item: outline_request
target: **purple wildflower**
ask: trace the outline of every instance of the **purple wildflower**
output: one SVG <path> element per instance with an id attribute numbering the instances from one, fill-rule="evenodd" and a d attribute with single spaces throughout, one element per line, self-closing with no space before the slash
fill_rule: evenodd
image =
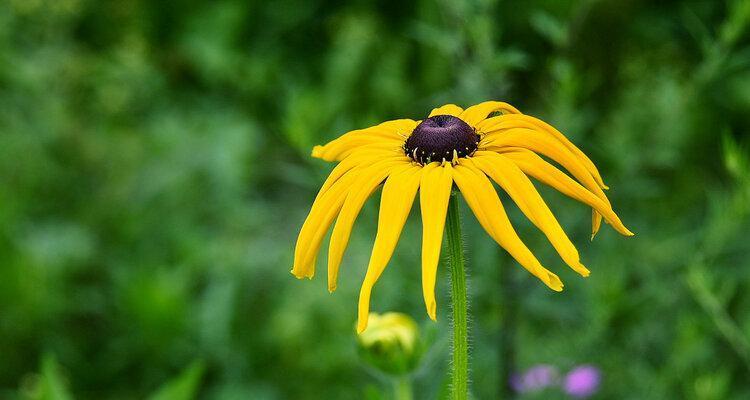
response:
<path id="1" fill-rule="evenodd" d="M 553 366 L 545 364 L 539 364 L 528 369 L 522 374 L 515 374 L 511 377 L 510 382 L 511 387 L 517 392 L 521 393 L 525 392 L 538 391 L 553 385 L 558 381 L 559 375 L 557 368 Z"/>
<path id="2" fill-rule="evenodd" d="M 599 387 L 601 379 L 601 371 L 592 365 L 582 365 L 571 370 L 564 379 L 563 387 L 565 392 L 571 396 L 578 398 L 586 398 L 596 393 Z"/>

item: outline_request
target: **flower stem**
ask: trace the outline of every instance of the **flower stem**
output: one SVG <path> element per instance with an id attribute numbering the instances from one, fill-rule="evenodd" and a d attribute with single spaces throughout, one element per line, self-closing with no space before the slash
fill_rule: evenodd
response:
<path id="1" fill-rule="evenodd" d="M 411 380 L 409 376 L 399 376 L 394 378 L 393 382 L 394 386 L 394 400 L 412 400 L 412 389 Z"/>
<path id="2" fill-rule="evenodd" d="M 467 329 L 467 298 L 465 266 L 459 211 L 458 194 L 454 191 L 451 195 L 447 217 L 447 227 L 448 243 L 450 254 L 450 265 L 452 289 L 451 296 L 453 316 L 452 367 L 452 400 L 465 400 L 468 396 L 468 352 Z"/>

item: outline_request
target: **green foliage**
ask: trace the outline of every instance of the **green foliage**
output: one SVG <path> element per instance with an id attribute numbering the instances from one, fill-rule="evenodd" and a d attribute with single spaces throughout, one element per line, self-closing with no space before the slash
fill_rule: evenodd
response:
<path id="1" fill-rule="evenodd" d="M 205 367 L 203 363 L 196 361 L 189 366 L 177 377 L 163 385 L 156 393 L 148 397 L 148 400 L 190 400 L 196 398 L 196 396 Z"/>
<path id="2" fill-rule="evenodd" d="M 614 207 L 636 236 L 626 240 L 605 226 L 592 244 L 588 240 L 589 211 L 549 190 L 543 193 L 593 273 L 585 280 L 565 268 L 547 242 L 513 207 L 508 207 L 522 237 L 567 286 L 561 295 L 546 290 L 493 245 L 469 213 L 463 217 L 468 245 L 472 389 L 475 398 L 496 398 L 509 378 L 501 373 L 547 362 L 564 370 L 581 363 L 596 364 L 603 372 L 601 399 L 741 399 L 750 397 L 750 242 L 746 237 L 750 227 L 750 1 L 552 1 L 502 2 L 491 0 L 394 2 L 191 0 L 170 1 L 8 0 L 0 4 L 0 398 L 144 399 L 158 387 L 162 398 L 349 399 L 386 393 L 358 359 L 354 329 L 357 296 L 374 235 L 378 201 L 372 199 L 358 219 L 335 294 L 328 295 L 324 278 L 301 282 L 289 276 L 294 240 L 316 191 L 331 166 L 309 157 L 310 148 L 346 131 L 397 117 L 421 118 L 434 106 L 447 102 L 467 105 L 490 99 L 504 100 L 559 127 L 600 166 Z M 427 319 L 421 297 L 419 261 L 420 223 L 417 211 L 410 219 L 394 257 L 373 295 L 373 311 L 404 311 L 419 321 L 421 332 L 439 332 L 414 378 L 416 398 L 436 398 L 445 391 L 448 318 L 448 269 L 440 267 L 437 325 Z"/>
<path id="3" fill-rule="evenodd" d="M 25 397 L 31 400 L 72 400 L 73 398 L 60 366 L 54 356 L 50 355 L 45 355 L 42 362 L 41 374 L 37 377 L 33 378 L 27 383 L 28 387 L 24 391 Z"/>

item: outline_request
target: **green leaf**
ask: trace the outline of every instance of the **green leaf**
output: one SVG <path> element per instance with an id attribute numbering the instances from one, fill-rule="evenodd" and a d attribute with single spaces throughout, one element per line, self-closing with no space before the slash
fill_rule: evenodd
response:
<path id="1" fill-rule="evenodd" d="M 27 397 L 36 400 L 72 400 L 73 398 L 68 387 L 66 380 L 54 355 L 46 354 L 43 358 L 42 363 L 40 379 L 28 394 Z"/>
<path id="2" fill-rule="evenodd" d="M 161 386 L 157 391 L 148 398 L 150 400 L 188 400 L 196 398 L 200 383 L 205 370 L 205 364 L 200 360 L 194 362 L 188 367 L 177 377 Z"/>

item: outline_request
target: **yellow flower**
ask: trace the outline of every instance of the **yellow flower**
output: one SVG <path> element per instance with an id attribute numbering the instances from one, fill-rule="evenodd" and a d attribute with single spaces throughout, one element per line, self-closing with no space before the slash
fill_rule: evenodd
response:
<path id="1" fill-rule="evenodd" d="M 623 235 L 632 235 L 614 212 L 603 190 L 608 189 L 591 160 L 559 131 L 539 119 L 523 114 L 507 103 L 488 101 L 465 109 L 450 104 L 434 109 L 424 121 L 404 119 L 390 121 L 368 128 L 349 132 L 323 146 L 315 146 L 311 155 L 324 160 L 339 162 L 321 188 L 298 237 L 292 272 L 297 278 L 312 278 L 321 241 L 336 218 L 328 251 L 328 291 L 335 291 L 339 267 L 355 220 L 368 197 L 383 183 L 377 232 L 370 260 L 360 293 L 357 330 L 361 333 L 367 326 L 371 291 L 391 257 L 416 195 L 419 190 L 423 229 L 422 244 L 422 281 L 424 301 L 430 318 L 436 319 L 435 282 L 449 198 L 454 182 L 486 232 L 527 270 L 556 292 L 562 290 L 563 285 L 558 276 L 543 267 L 517 235 L 490 180 L 495 181 L 511 198 L 531 222 L 542 231 L 567 265 L 584 277 L 590 272 L 579 260 L 579 254 L 528 177 L 532 177 L 568 196 L 592 207 L 592 237 L 599 229 L 602 218 Z M 548 158 L 563 167 L 570 176 L 539 156 Z"/>

